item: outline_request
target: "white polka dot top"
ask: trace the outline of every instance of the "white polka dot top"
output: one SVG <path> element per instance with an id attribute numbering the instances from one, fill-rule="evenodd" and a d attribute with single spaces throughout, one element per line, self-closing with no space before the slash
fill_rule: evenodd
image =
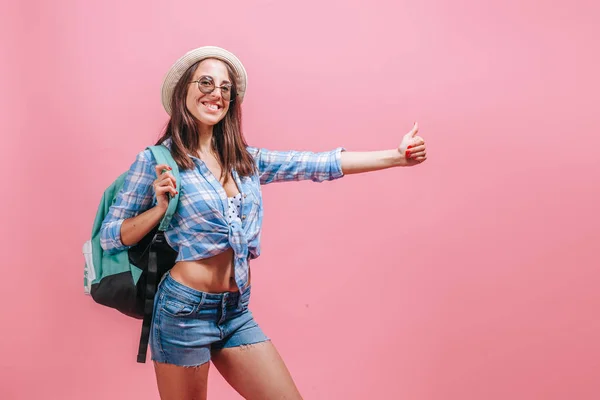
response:
<path id="1" fill-rule="evenodd" d="M 241 202 L 241 193 L 239 193 L 234 197 L 228 197 L 228 204 L 227 219 L 231 222 L 235 220 L 240 220 Z"/>

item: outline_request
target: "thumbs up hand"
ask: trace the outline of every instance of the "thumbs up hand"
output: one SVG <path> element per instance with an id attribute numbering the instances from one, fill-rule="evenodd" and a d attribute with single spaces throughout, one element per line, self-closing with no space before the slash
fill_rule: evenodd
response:
<path id="1" fill-rule="evenodd" d="M 426 160 L 426 148 L 424 138 L 417 136 L 418 130 L 418 125 L 416 121 L 411 131 L 405 134 L 398 148 L 398 150 L 405 161 L 402 165 L 409 166 L 420 164 Z"/>

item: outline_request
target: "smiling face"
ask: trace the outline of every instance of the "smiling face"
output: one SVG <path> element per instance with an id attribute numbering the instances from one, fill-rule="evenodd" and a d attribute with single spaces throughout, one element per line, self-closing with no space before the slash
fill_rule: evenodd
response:
<path id="1" fill-rule="evenodd" d="M 207 126 L 214 126 L 224 118 L 228 111 L 230 106 L 229 100 L 223 98 L 223 92 L 230 88 L 232 83 L 228 72 L 227 65 L 222 61 L 214 59 L 206 59 L 199 63 L 190 81 L 200 81 L 200 87 L 206 88 L 213 84 L 215 88 L 211 93 L 202 93 L 197 82 L 189 83 L 186 99 L 186 106 L 188 110 L 200 124 Z"/>

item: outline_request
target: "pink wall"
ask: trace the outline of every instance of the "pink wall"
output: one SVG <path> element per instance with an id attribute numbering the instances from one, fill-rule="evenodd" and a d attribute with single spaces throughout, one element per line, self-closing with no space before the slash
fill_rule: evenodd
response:
<path id="1" fill-rule="evenodd" d="M 600 399 L 600 309 L 598 241 L 600 186 L 598 92 L 598 6 L 589 1 L 550 2 L 532 1 L 271 1 L 267 0 L 207 2 L 39 0 L 27 3 L 7 2 L 2 5 L 1 37 L 0 110 L 2 121 L 2 242 L 0 399 L 157 399 L 152 366 L 134 363 L 140 324 L 96 304 L 82 294 L 82 244 L 87 238 L 102 189 L 130 164 L 137 152 L 156 138 L 166 120 L 159 94 L 162 77 L 173 61 L 190 48 L 208 44 L 221 45 L 240 55 L 249 73 L 249 91 L 245 103 L 245 132 L 250 143 L 271 148 L 326 150 L 341 144 L 351 150 L 392 148 L 417 119 L 429 146 L 430 159 L 421 167 L 350 177 L 328 184 L 299 183 L 264 186 L 265 208 L 262 257 L 254 263 L 254 314 L 281 351 L 306 399 L 531 400 Z M 210 399 L 239 398 L 213 370 L 210 380 Z"/>

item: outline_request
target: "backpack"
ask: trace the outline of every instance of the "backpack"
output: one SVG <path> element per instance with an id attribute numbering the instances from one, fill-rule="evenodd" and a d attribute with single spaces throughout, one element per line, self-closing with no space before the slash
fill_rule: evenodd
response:
<path id="1" fill-rule="evenodd" d="M 85 260 L 84 273 L 84 292 L 92 297 L 95 302 L 115 309 L 128 316 L 143 320 L 137 362 L 145 363 L 153 310 L 154 298 L 157 286 L 157 280 L 173 267 L 178 253 L 167 244 L 164 233 L 168 227 L 178 204 L 179 194 L 170 197 L 168 208 L 160 223 L 134 246 L 113 254 L 106 254 L 102 249 L 100 243 L 100 229 L 110 207 L 114 202 L 124 183 L 127 171 L 116 179 L 105 191 L 100 202 L 93 225 L 91 239 L 84 243 L 83 250 Z M 165 146 L 159 145 L 149 147 L 157 163 L 169 165 L 178 185 L 180 186 L 178 166 Z"/>

